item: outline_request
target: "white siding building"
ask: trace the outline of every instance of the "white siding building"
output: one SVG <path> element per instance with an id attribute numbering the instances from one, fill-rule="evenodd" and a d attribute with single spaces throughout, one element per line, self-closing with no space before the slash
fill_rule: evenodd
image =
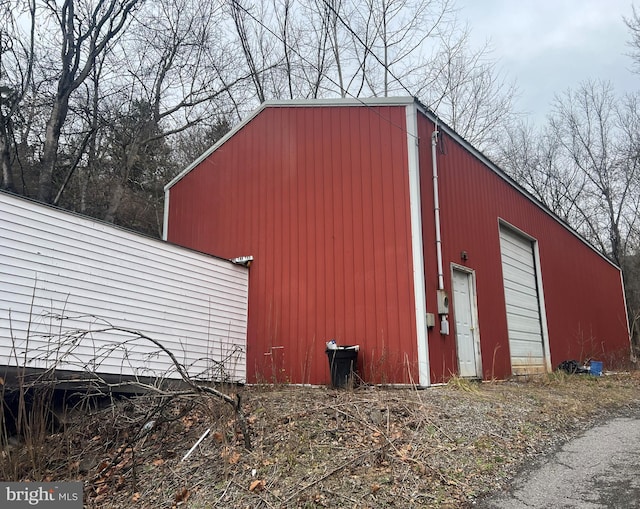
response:
<path id="1" fill-rule="evenodd" d="M 208 380 L 245 381 L 248 290 L 248 269 L 225 260 L 183 248 L 120 228 L 4 193 L 0 193 L 0 342 L 0 367 L 53 368 L 64 371 L 160 378 L 180 378 L 169 356 L 149 340 L 127 331 L 138 332 L 156 340 L 173 353 L 191 376 Z"/>

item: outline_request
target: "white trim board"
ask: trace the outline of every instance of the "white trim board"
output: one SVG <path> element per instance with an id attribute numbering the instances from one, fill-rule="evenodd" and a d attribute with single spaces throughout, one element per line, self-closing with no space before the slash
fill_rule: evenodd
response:
<path id="1" fill-rule="evenodd" d="M 408 161 L 411 230 L 414 292 L 419 379 L 419 384 L 424 387 L 431 385 L 429 357 L 428 335 L 426 321 L 426 293 L 422 228 L 422 215 L 420 189 L 420 176 L 418 134 L 417 129 L 417 109 L 411 104 L 406 106 Z"/>

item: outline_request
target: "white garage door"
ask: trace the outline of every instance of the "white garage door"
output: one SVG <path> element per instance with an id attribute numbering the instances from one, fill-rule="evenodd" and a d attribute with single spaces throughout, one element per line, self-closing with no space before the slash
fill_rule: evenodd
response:
<path id="1" fill-rule="evenodd" d="M 537 282 L 536 268 L 532 241 L 506 228 L 500 227 L 500 240 L 509 342 L 513 374 L 525 374 L 545 371 L 545 360 L 540 309 L 540 301 Z"/>

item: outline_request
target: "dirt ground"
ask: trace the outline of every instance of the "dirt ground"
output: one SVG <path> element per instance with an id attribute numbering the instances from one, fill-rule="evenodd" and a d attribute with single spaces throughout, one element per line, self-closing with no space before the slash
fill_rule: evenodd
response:
<path id="1" fill-rule="evenodd" d="M 41 438 L 11 443 L 2 450 L 0 473 L 4 480 L 81 480 L 85 482 L 85 506 L 92 508 L 214 508 L 385 508 L 468 507 L 481 495 L 505 489 L 518 469 L 608 416 L 620 414 L 640 406 L 640 372 L 599 377 L 555 373 L 535 380 L 477 384 L 456 378 L 447 385 L 424 390 L 365 387 L 348 390 L 286 386 L 230 387 L 221 389 L 241 396 L 252 447 L 248 451 L 231 407 L 209 395 L 179 394 L 122 399 L 97 409 L 71 409 L 58 418 L 62 426 Z M 205 438 L 183 459 L 208 429 Z"/>

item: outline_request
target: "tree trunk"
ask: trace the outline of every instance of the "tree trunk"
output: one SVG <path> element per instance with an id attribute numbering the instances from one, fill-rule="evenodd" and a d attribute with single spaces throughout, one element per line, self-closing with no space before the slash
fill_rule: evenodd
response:
<path id="1" fill-rule="evenodd" d="M 125 193 L 125 188 L 122 182 L 119 181 L 113 185 L 109 202 L 108 208 L 104 216 L 104 220 L 110 223 L 114 223 L 116 215 Z"/>
<path id="2" fill-rule="evenodd" d="M 10 158 L 8 133 L 4 121 L 0 125 L 0 164 L 2 167 L 2 189 L 9 191 L 14 192 L 15 188 Z"/>
<path id="3" fill-rule="evenodd" d="M 115 222 L 115 218 L 123 199 L 125 192 L 125 188 L 132 170 L 137 160 L 142 143 L 136 139 L 131 144 L 125 151 L 122 172 L 119 179 L 112 187 L 109 205 L 104 217 L 104 220 L 111 223 Z"/>
<path id="4" fill-rule="evenodd" d="M 68 106 L 68 97 L 57 97 L 52 109 L 51 115 L 47 123 L 46 130 L 44 147 L 39 177 L 38 200 L 47 203 L 51 203 L 53 192 L 53 178 L 57 157 L 61 128 L 67 114 Z"/>

